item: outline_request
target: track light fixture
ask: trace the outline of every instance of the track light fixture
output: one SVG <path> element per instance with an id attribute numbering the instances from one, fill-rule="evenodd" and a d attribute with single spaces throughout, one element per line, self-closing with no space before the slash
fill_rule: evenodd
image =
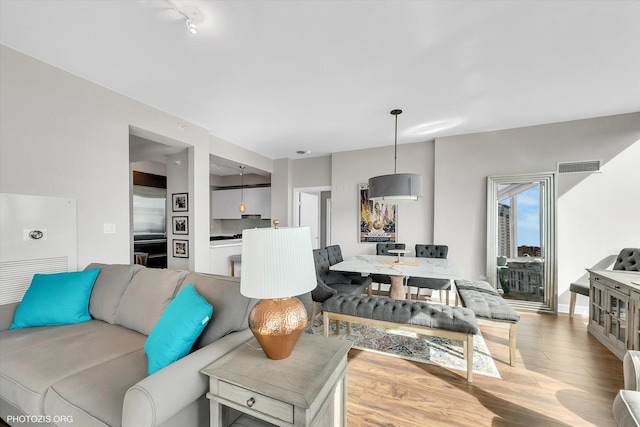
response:
<path id="1" fill-rule="evenodd" d="M 196 25 L 193 20 L 193 18 L 188 15 L 180 9 L 176 1 L 170 0 L 166 0 L 173 10 L 174 10 L 179 14 L 185 19 L 188 31 L 192 34 L 197 34 L 198 30 Z"/>
<path id="2" fill-rule="evenodd" d="M 193 34 L 196 34 L 198 30 L 197 29 L 196 25 L 189 19 L 186 19 L 186 24 L 189 32 Z"/>

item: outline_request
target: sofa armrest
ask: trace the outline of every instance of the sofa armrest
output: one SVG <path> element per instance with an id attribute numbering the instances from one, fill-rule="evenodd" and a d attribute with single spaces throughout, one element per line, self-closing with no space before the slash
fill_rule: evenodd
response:
<path id="1" fill-rule="evenodd" d="M 194 352 L 140 381 L 128 390 L 124 398 L 122 422 L 122 427 L 151 427 L 161 424 L 189 405 L 197 400 L 208 391 L 208 378 L 200 371 L 217 359 L 226 354 L 251 338 L 252 334 L 248 328 L 228 335 Z"/>
<path id="2" fill-rule="evenodd" d="M 640 391 L 640 351 L 628 350 L 623 359 L 624 385 L 625 390 Z"/>

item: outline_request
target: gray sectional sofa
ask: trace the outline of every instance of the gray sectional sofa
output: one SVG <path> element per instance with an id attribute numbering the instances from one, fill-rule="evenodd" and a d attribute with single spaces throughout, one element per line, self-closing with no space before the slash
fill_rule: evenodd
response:
<path id="1" fill-rule="evenodd" d="M 2 306 L 0 320 L 0 416 L 10 424 L 19 425 L 132 426 L 208 426 L 207 378 L 199 371 L 252 337 L 247 327 L 247 316 L 255 301 L 240 295 L 238 278 L 163 269 L 150 269 L 137 265 L 115 265 L 93 264 L 86 269 L 101 268 L 90 297 L 89 309 L 92 321 L 70 325 L 37 327 L 7 330 L 17 304 Z M 189 283 L 214 307 L 211 319 L 188 355 L 151 375 L 147 375 L 147 358 L 143 348 L 147 337 L 170 302 L 181 289 Z"/>
<path id="2" fill-rule="evenodd" d="M 615 397 L 612 408 L 615 421 L 618 427 L 635 427 L 640 426 L 640 351 L 632 350 L 628 350 L 623 359 L 624 387 Z"/>

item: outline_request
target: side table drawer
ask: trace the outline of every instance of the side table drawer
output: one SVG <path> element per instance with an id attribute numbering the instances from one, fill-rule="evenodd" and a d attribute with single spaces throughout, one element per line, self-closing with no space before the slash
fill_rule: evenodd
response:
<path id="1" fill-rule="evenodd" d="M 219 385 L 219 396 L 225 399 L 243 406 L 289 423 L 294 423 L 294 407 L 290 404 L 252 391 L 220 380 Z"/>

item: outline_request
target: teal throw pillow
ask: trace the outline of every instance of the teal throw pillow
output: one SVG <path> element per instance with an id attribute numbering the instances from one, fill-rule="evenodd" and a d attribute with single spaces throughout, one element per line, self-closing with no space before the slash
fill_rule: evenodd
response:
<path id="1" fill-rule="evenodd" d="M 177 295 L 169 304 L 148 337 L 145 344 L 144 349 L 148 359 L 148 374 L 150 375 L 187 355 L 211 318 L 213 311 L 213 307 L 196 290 L 191 283 L 180 291 Z"/>
<path id="2" fill-rule="evenodd" d="M 89 309 L 90 296 L 96 279 L 101 270 L 97 268 L 83 271 L 48 274 L 34 274 L 31 283 L 15 312 L 14 319 L 9 329 L 30 327 L 73 324 L 85 322 L 91 320 Z"/>

